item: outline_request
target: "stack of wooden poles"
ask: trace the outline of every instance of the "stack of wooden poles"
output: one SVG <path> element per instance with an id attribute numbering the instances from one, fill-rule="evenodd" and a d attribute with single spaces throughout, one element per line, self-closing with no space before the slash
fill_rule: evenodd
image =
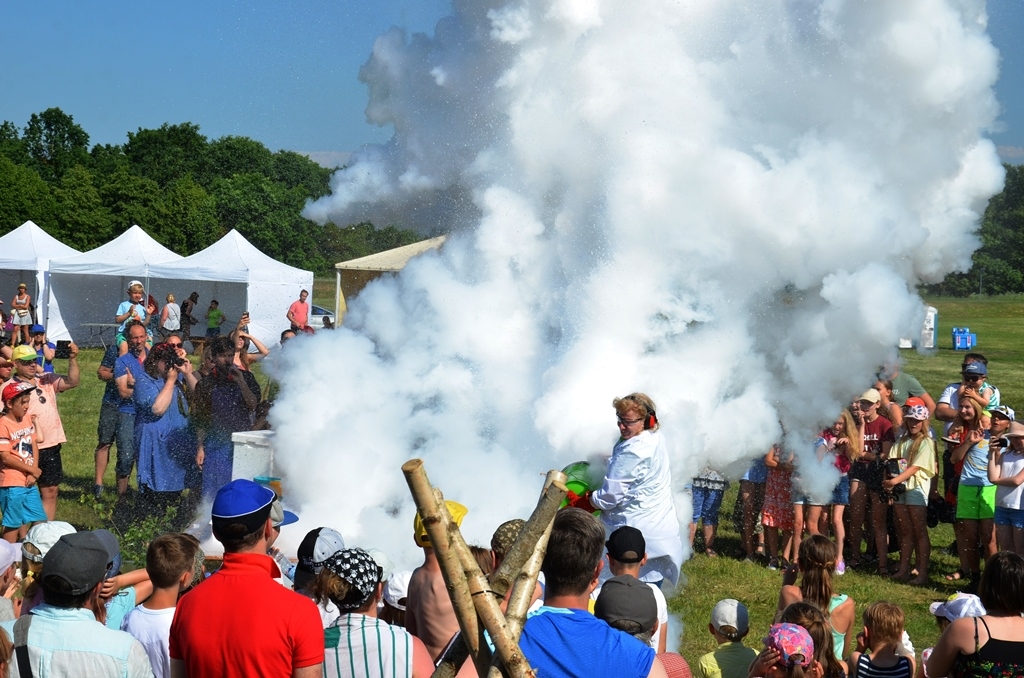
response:
<path id="1" fill-rule="evenodd" d="M 441 490 L 430 485 L 422 460 L 414 459 L 405 463 L 402 468 L 414 500 L 434 549 L 458 620 L 461 632 L 445 652 L 433 674 L 433 678 L 453 678 L 467 658 L 471 659 L 480 678 L 520 678 L 536 676 L 519 648 L 518 641 L 535 588 L 556 512 L 567 492 L 564 473 L 555 470 L 549 471 L 537 506 L 503 561 L 489 579 L 485 577 L 446 507 Z M 511 592 L 504 614 L 499 606 L 510 588 Z M 486 630 L 495 649 L 493 656 L 484 634 Z"/>

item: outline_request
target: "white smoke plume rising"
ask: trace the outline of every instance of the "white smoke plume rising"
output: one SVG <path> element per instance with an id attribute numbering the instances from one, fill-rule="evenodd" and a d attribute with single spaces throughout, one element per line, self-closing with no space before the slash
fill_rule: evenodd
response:
<path id="1" fill-rule="evenodd" d="M 284 351 L 283 394 L 273 412 L 278 451 L 292 503 L 301 503 L 304 526 L 332 525 L 354 542 L 382 548 L 407 565 L 418 559 L 410 537 L 413 508 L 398 467 L 409 457 L 422 457 L 434 484 L 471 509 L 463 531 L 483 545 L 499 523 L 533 508 L 545 470 L 610 450 L 617 437 L 611 399 L 639 389 L 653 397 L 672 452 L 678 488 L 707 463 L 736 475 L 781 436 L 780 421 L 800 451 L 865 387 L 901 337 L 919 333 L 924 308 L 913 286 L 970 266 L 979 215 L 1004 176 L 994 146 L 982 136 L 999 111 L 992 91 L 999 57 L 985 34 L 984 3 L 973 0 L 902 0 L 898 3 L 815 0 L 614 2 L 610 0 L 454 0 L 452 15 L 439 22 L 433 37 L 392 31 L 378 38 L 361 76 L 370 89 L 369 119 L 396 128 L 389 144 L 361 149 L 333 179 L 333 194 L 307 206 L 306 216 L 322 221 L 414 225 L 426 234 L 453 233 L 441 251 L 415 259 L 400 275 L 378 280 L 352 301 L 342 329 L 297 342 Z M 834 476 L 804 468 L 818 495 L 828 492 Z"/>

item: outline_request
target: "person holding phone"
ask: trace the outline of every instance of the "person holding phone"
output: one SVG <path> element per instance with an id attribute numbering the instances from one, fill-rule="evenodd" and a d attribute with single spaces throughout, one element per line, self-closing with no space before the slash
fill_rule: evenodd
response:
<path id="1" fill-rule="evenodd" d="M 55 357 L 56 345 L 48 341 L 46 335 L 45 328 L 39 324 L 31 325 L 31 345 L 39 357 L 38 363 L 42 366 L 44 373 L 54 373 L 54 368 L 52 362 Z"/>

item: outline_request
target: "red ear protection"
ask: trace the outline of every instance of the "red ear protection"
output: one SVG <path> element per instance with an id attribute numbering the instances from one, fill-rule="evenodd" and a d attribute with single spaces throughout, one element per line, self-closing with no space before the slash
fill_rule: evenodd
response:
<path id="1" fill-rule="evenodd" d="M 653 429 L 657 423 L 657 419 L 655 414 L 651 412 L 644 421 L 644 429 L 647 430 Z"/>

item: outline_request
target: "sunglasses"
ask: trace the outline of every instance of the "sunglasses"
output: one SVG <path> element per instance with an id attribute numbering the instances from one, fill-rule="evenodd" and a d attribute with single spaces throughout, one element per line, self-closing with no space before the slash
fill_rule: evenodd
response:
<path id="1" fill-rule="evenodd" d="M 634 420 L 625 419 L 621 417 L 617 417 L 617 422 L 625 426 L 629 426 L 637 424 L 643 421 L 643 418 L 633 419 Z"/>

